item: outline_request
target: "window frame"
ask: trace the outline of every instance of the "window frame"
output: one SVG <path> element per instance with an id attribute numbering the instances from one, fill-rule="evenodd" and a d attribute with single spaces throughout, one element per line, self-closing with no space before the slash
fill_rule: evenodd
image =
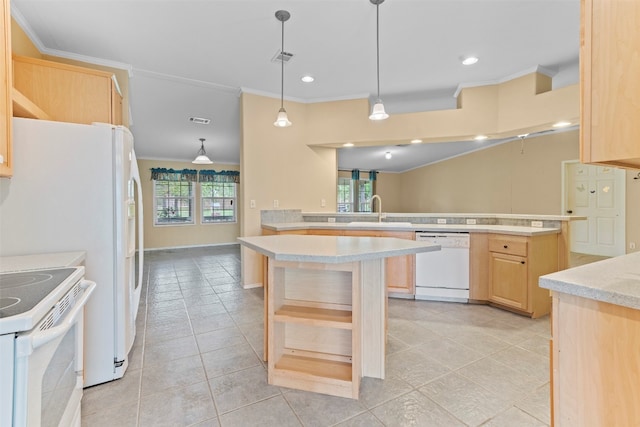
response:
<path id="1" fill-rule="evenodd" d="M 199 182 L 200 221 L 201 225 L 232 224 L 237 223 L 238 221 L 237 201 L 238 195 L 238 184 L 234 182 Z M 224 209 L 224 200 L 231 200 L 231 205 L 233 212 L 232 220 L 205 220 L 205 206 L 204 199 L 218 200 L 222 200 L 223 208 L 219 210 L 225 211 L 230 209 Z M 213 186 L 218 185 L 222 186 L 223 190 L 223 197 L 209 196 L 204 196 L 203 186 L 209 186 L 209 185 Z M 232 197 L 225 196 L 226 192 L 224 188 L 232 185 L 234 196 Z"/>
<path id="2" fill-rule="evenodd" d="M 153 226 L 163 227 L 170 226 L 188 226 L 195 225 L 195 217 L 194 213 L 195 209 L 195 182 L 191 181 L 155 180 L 154 178 L 153 183 Z M 187 199 L 190 213 L 190 221 L 178 221 L 158 222 L 158 199 Z M 171 185 L 173 183 L 182 186 L 186 184 L 190 187 L 189 190 L 190 195 L 188 197 L 182 196 L 171 196 L 163 197 L 158 195 L 157 187 L 158 183 L 167 183 L 167 185 Z"/>

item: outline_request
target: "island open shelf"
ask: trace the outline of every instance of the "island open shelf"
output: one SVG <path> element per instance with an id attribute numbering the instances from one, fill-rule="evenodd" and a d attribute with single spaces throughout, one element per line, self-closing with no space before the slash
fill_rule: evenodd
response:
<path id="1" fill-rule="evenodd" d="M 385 257 L 439 250 L 439 245 L 394 238 L 290 235 L 276 235 L 239 238 L 242 244 L 267 256 L 267 279 L 265 289 L 265 342 L 269 384 L 349 398 L 358 399 L 361 378 L 365 376 L 384 379 L 385 375 L 387 296 L 385 282 Z"/>

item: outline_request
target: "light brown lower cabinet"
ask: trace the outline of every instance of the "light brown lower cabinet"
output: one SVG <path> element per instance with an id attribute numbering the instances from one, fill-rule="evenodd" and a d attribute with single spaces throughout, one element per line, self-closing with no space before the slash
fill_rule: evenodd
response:
<path id="1" fill-rule="evenodd" d="M 640 426 L 640 310 L 630 308 L 557 292 L 553 292 L 551 364 L 552 380 L 552 425 L 559 427 L 586 426 Z"/>
<path id="2" fill-rule="evenodd" d="M 558 234 L 551 234 L 535 236 L 520 236 L 495 234 L 489 236 L 488 246 L 490 263 L 489 268 L 489 301 L 502 307 L 529 315 L 534 318 L 549 314 L 551 305 L 549 291 L 538 286 L 539 276 L 558 270 Z"/>

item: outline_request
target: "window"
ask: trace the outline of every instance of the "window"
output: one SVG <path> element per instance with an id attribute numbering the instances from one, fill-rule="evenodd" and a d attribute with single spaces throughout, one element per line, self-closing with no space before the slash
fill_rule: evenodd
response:
<path id="1" fill-rule="evenodd" d="M 361 174 L 368 175 L 368 179 L 363 179 L 362 180 L 360 171 L 352 171 L 351 178 L 345 177 L 338 177 L 337 199 L 338 212 L 371 212 L 371 198 L 375 193 L 375 171 Z"/>
<path id="2" fill-rule="evenodd" d="M 371 205 L 371 198 L 373 195 L 373 185 L 372 181 L 366 180 L 359 180 L 357 185 L 358 191 L 358 212 L 372 212 Z"/>
<path id="3" fill-rule="evenodd" d="M 236 184 L 233 182 L 201 182 L 201 223 L 236 222 Z"/>
<path id="4" fill-rule="evenodd" d="M 193 224 L 193 204 L 194 200 L 193 196 L 193 192 L 194 183 L 189 181 L 154 180 L 154 198 L 155 202 L 154 206 L 155 216 L 154 225 L 161 225 Z"/>
<path id="5" fill-rule="evenodd" d="M 194 224 L 193 212 L 194 200 L 194 182 L 197 181 L 197 170 L 185 169 L 179 170 L 160 168 L 151 168 L 151 179 L 153 180 L 154 214 L 154 225 L 165 225 Z"/>
<path id="6" fill-rule="evenodd" d="M 339 177 L 338 180 L 338 192 L 337 190 L 338 198 L 337 202 L 338 208 L 338 212 L 353 212 L 353 183 L 351 179 Z"/>

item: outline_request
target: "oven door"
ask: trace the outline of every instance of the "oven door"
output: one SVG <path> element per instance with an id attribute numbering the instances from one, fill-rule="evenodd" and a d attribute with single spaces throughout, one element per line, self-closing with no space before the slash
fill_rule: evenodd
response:
<path id="1" fill-rule="evenodd" d="M 80 425 L 80 403 L 82 396 L 83 330 L 83 308 L 96 286 L 95 282 L 81 280 L 68 292 L 33 330 L 18 335 L 16 339 L 16 358 L 15 362 L 13 418 L 15 426 L 65 426 Z"/>

